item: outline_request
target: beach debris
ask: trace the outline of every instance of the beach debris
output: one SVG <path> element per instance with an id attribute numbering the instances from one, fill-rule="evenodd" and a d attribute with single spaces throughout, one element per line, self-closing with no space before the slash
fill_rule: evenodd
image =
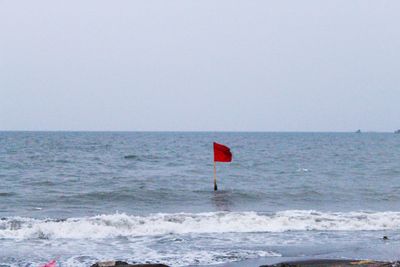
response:
<path id="1" fill-rule="evenodd" d="M 90 266 L 93 267 L 168 267 L 167 265 L 161 264 L 128 264 L 127 262 L 119 261 L 102 261 L 104 262 L 99 262 L 92 265 Z"/>
<path id="2" fill-rule="evenodd" d="M 56 267 L 56 262 L 57 261 L 53 260 L 44 265 L 41 266 L 43 267 Z"/>

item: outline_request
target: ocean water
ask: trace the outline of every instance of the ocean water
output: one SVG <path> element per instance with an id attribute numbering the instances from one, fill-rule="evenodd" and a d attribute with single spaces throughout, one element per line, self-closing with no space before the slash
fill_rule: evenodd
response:
<path id="1" fill-rule="evenodd" d="M 0 132 L 0 266 L 36 266 L 55 258 L 60 266 L 87 266 L 99 260 L 116 259 L 139 263 L 158 262 L 176 266 L 210 265 L 233 266 L 245 266 L 252 262 L 268 263 L 290 258 L 363 258 L 383 260 L 400 259 L 400 135 L 379 133 L 252 133 L 108 132 Z M 233 163 L 216 163 L 219 191 L 213 192 L 213 140 L 228 145 L 233 153 Z"/>

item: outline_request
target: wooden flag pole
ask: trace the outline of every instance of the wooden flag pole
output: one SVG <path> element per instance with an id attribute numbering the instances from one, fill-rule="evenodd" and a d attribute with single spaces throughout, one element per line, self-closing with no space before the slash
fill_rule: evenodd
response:
<path id="1" fill-rule="evenodd" d="M 217 186 L 216 173 L 216 161 L 214 161 L 214 191 L 217 191 L 218 190 Z"/>

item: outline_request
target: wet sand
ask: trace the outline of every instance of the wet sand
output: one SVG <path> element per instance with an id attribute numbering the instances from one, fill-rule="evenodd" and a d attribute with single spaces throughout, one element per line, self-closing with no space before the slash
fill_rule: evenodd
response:
<path id="1" fill-rule="evenodd" d="M 355 267 L 359 266 L 366 267 L 400 267 L 400 262 L 387 262 L 383 261 L 363 260 L 341 259 L 315 259 L 311 258 L 307 259 L 301 258 L 289 258 L 291 257 L 272 258 L 260 258 L 228 263 L 213 265 L 208 265 L 208 267 L 309 267 Z M 188 266 L 191 267 L 207 267 L 205 266 L 200 266 Z"/>

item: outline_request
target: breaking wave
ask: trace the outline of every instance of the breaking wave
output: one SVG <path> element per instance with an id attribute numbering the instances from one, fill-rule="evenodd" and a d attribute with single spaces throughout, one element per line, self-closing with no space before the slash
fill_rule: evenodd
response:
<path id="1" fill-rule="evenodd" d="M 179 213 L 168 214 L 160 213 L 147 216 L 135 216 L 122 213 L 79 218 L 71 218 L 60 220 L 48 219 L 42 220 L 29 218 L 15 217 L 4 218 L 0 220 L 0 239 L 56 239 L 60 238 L 73 239 L 96 239 L 118 237 L 150 236 L 172 234 L 209 233 L 229 233 L 304 231 L 359 231 L 392 230 L 399 229 L 400 223 L 400 212 L 323 212 L 304 210 L 290 210 L 274 213 L 238 212 Z"/>

